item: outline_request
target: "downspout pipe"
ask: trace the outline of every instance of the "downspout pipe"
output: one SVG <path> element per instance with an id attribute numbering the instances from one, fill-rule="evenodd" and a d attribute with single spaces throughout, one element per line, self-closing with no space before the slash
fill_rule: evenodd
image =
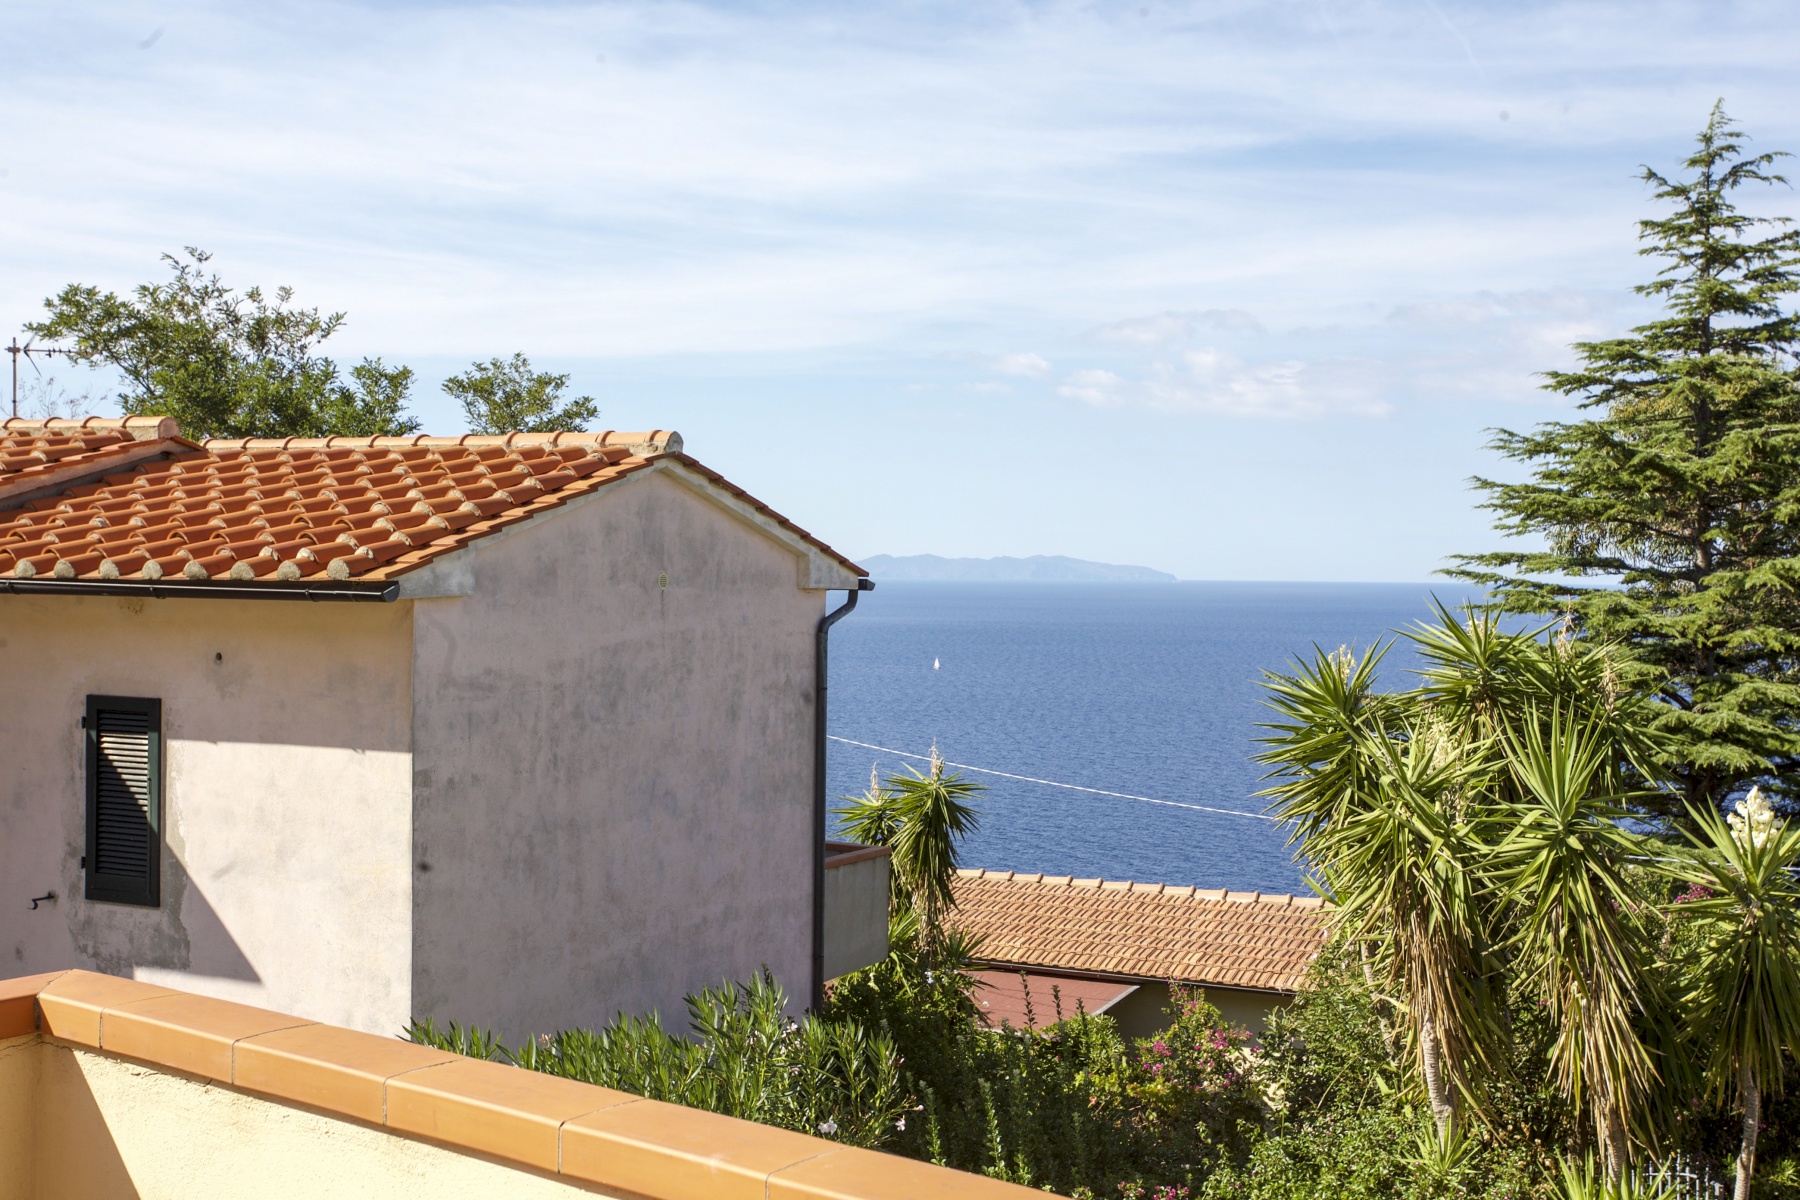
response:
<path id="1" fill-rule="evenodd" d="M 821 618 L 816 629 L 815 682 L 815 722 L 811 950 L 811 1008 L 815 1013 L 823 1007 L 825 982 L 824 969 L 825 926 L 824 919 L 825 864 L 827 828 L 828 641 L 830 627 L 855 609 L 860 593 L 874 590 L 875 581 L 862 577 L 855 590 L 848 590 L 844 604 Z"/>

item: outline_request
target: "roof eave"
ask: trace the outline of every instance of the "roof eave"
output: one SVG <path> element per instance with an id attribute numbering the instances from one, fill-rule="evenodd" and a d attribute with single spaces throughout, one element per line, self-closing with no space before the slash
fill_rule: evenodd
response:
<path id="1" fill-rule="evenodd" d="M 184 580 L 178 581 L 92 580 L 0 577 L 0 592 L 14 594 L 39 594 L 109 596 L 164 599 L 183 598 L 276 600 L 327 602 L 391 602 L 399 598 L 400 584 L 396 581 L 314 583 L 302 581 L 243 582 L 232 580 Z"/>
<path id="2" fill-rule="evenodd" d="M 1007 970 L 1113 983 L 1147 985 L 1174 983 L 1202 988 L 1275 995 L 1292 996 L 1298 993 L 1298 987 L 1278 985 L 1257 986 L 1218 982 L 1192 977 L 1119 973 L 1038 963 L 1026 963 L 980 958 L 973 961 L 983 969 Z"/>
<path id="3" fill-rule="evenodd" d="M 857 564 L 708 467 L 683 453 L 660 454 L 651 460 L 652 469 L 659 469 L 726 511 L 799 555 L 802 561 L 801 587 L 806 590 L 856 590 L 869 573 Z"/>

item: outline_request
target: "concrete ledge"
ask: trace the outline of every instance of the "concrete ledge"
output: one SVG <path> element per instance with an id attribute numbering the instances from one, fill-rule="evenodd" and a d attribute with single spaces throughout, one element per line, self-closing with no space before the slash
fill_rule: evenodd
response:
<path id="1" fill-rule="evenodd" d="M 876 858 L 891 857 L 892 847 L 864 845 L 853 843 L 827 842 L 824 866 L 828 869 L 842 867 Z"/>
<path id="2" fill-rule="evenodd" d="M 1034 1192 L 987 1178 L 496 1063 L 481 1061 L 247 1006 L 78 970 L 0 981 L 0 1040 L 37 1034 L 61 1044 L 130 1060 L 171 1076 L 198 1078 L 253 1096 L 431 1143 L 458 1154 L 509 1164 L 590 1188 L 666 1200 L 768 1200 L 776 1196 L 825 1200 L 896 1200 L 925 1197 L 1022 1200 Z M 196 1129 L 196 1140 L 223 1133 Z"/>

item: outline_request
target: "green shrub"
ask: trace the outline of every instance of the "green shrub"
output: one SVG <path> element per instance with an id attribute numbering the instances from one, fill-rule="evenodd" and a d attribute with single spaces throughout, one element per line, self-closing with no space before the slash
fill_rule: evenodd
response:
<path id="1" fill-rule="evenodd" d="M 1266 1129 L 1242 1159 L 1225 1156 L 1197 1194 L 1205 1200 L 1334 1200 L 1338 1197 L 1428 1200 L 1451 1196 L 1511 1200 L 1554 1196 L 1557 1161 L 1569 1128 L 1566 1113 L 1549 1082 L 1546 1053 L 1549 1024 L 1537 1010 L 1512 1012 L 1513 1058 L 1503 1076 L 1480 1098 L 1486 1119 L 1464 1116 L 1464 1130 L 1443 1146 L 1412 1077 L 1400 1063 L 1401 1025 L 1391 1005 L 1368 987 L 1358 958 L 1339 942 L 1326 946 L 1296 1001 L 1272 1014 L 1257 1060 L 1257 1079 L 1271 1114 Z"/>
<path id="2" fill-rule="evenodd" d="M 622 1017 L 601 1031 L 579 1029 L 544 1035 L 514 1050 L 506 1047 L 488 1031 L 452 1025 L 441 1031 L 430 1020 L 414 1021 L 406 1035 L 413 1041 L 640 1095 L 868 1147 L 882 1147 L 904 1128 L 905 1103 L 896 1052 L 890 1038 L 869 1034 L 854 1022 L 811 1018 L 798 1022 L 788 1018 L 786 995 L 767 972 L 747 984 L 728 984 L 687 997 L 691 1037 L 683 1038 L 663 1029 L 657 1018 Z"/>
<path id="3" fill-rule="evenodd" d="M 836 982 L 827 1010 L 831 1017 L 882 1031 L 894 1041 L 917 1119 L 899 1132 L 889 1148 L 911 1156 L 1024 1184 L 1066 1191 L 1086 1181 L 1122 1178 L 1131 1161 L 1129 1129 L 1117 1104 L 1096 1089 L 1094 1078 L 1118 1074 L 1127 1052 L 1110 1019 L 1077 1012 L 1045 1029 L 986 1029 L 978 1024 L 973 977 L 961 969 L 928 969 L 902 944 L 888 960 Z M 1060 1014 L 1060 996 L 1048 1000 Z"/>

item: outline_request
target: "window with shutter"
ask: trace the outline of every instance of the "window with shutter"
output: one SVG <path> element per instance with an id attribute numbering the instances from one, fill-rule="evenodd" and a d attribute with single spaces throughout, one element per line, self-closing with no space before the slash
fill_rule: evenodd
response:
<path id="1" fill-rule="evenodd" d="M 86 895 L 87 899 L 154 907 L 160 906 L 162 736 L 159 699 L 92 696 L 87 699 L 86 731 L 87 753 L 87 829 Z"/>

